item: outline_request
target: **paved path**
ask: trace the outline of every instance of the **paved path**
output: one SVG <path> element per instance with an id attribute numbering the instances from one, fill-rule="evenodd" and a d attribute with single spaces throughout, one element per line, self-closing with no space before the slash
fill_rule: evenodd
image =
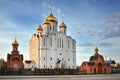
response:
<path id="1" fill-rule="evenodd" d="M 120 80 L 120 74 L 103 74 L 101 75 L 58 75 L 44 76 L 0 76 L 0 80 Z"/>

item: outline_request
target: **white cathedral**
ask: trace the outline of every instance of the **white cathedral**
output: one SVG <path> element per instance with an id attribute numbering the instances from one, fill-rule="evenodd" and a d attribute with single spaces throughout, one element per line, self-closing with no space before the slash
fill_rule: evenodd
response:
<path id="1" fill-rule="evenodd" d="M 67 36 L 66 32 L 67 27 L 65 23 L 64 22 L 63 20 L 62 23 L 59 27 L 59 32 L 58 29 L 58 22 L 57 18 L 53 16 L 52 11 L 51 9 L 50 15 L 44 19 L 43 25 L 42 27 L 39 25 L 36 30 L 37 31 L 36 34 L 33 34 L 31 40 L 30 38 L 29 47 L 29 56 L 30 60 L 34 61 L 36 64 L 36 68 L 41 69 L 53 69 L 57 68 L 62 69 L 75 69 L 76 67 L 76 42 L 71 36 Z"/>

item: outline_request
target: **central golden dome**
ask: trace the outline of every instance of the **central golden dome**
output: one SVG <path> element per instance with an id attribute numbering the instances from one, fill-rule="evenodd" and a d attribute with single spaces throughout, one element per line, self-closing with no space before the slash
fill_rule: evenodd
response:
<path id="1" fill-rule="evenodd" d="M 58 22 L 57 18 L 53 16 L 52 11 L 48 17 L 46 17 L 45 21 L 52 21 L 57 23 Z"/>

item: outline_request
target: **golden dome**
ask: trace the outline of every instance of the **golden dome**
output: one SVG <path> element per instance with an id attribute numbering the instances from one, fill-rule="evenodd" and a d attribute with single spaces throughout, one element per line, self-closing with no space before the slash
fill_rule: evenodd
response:
<path id="1" fill-rule="evenodd" d="M 46 20 L 42 23 L 45 24 L 50 24 L 49 21 Z"/>
<path id="2" fill-rule="evenodd" d="M 47 16 L 45 20 L 48 21 L 53 21 L 57 23 L 58 22 L 57 18 L 53 16 L 52 11 L 48 17 Z"/>
<path id="3" fill-rule="evenodd" d="M 36 30 L 44 31 L 43 30 L 43 28 L 39 25 Z"/>
<path id="4" fill-rule="evenodd" d="M 65 29 L 66 27 L 66 25 L 63 21 L 62 24 L 61 23 L 60 28 L 64 27 Z"/>
<path id="5" fill-rule="evenodd" d="M 96 45 L 95 52 L 98 52 L 98 49 Z"/>
<path id="6" fill-rule="evenodd" d="M 16 42 L 16 38 L 12 43 L 12 45 L 19 45 L 17 41 Z"/>

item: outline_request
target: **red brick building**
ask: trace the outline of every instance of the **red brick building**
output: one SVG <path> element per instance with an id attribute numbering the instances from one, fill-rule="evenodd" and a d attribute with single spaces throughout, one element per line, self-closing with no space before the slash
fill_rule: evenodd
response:
<path id="1" fill-rule="evenodd" d="M 23 69 L 23 55 L 19 54 L 18 47 L 19 45 L 17 41 L 16 42 L 16 38 L 12 43 L 12 50 L 10 55 L 8 52 L 7 57 L 7 69 L 10 70 L 17 70 L 15 71 L 22 69 Z"/>
<path id="2" fill-rule="evenodd" d="M 82 63 L 81 68 L 83 73 L 88 74 L 100 74 L 107 73 L 111 73 L 111 68 L 109 64 L 105 64 L 103 56 L 98 53 L 98 49 L 96 46 L 95 50 L 95 54 L 92 56 L 90 58 L 89 62 L 85 61 Z"/>

